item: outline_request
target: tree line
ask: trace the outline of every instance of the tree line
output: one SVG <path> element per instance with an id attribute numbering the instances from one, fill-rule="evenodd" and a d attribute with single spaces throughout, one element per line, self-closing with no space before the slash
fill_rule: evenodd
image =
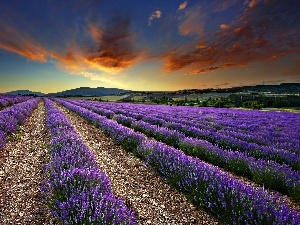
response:
<path id="1" fill-rule="evenodd" d="M 217 107 L 221 108 L 226 107 L 241 107 L 254 109 L 269 108 L 277 108 L 296 107 L 300 107 L 300 96 L 296 95 L 289 95 L 279 96 L 277 95 L 271 96 L 259 94 L 231 94 L 226 97 L 219 97 L 215 98 L 209 97 L 210 98 L 200 100 L 199 98 L 195 99 L 190 99 L 186 98 L 178 100 L 170 98 L 166 96 L 155 98 L 150 98 L 150 103 L 161 104 L 165 104 L 181 106 L 186 105 L 194 106 L 211 107 Z"/>

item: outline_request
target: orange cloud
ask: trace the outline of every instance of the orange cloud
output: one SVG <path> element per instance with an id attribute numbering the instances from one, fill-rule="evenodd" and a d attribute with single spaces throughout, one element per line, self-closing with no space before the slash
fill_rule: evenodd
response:
<path id="1" fill-rule="evenodd" d="M 207 48 L 206 47 L 203 43 L 199 43 L 201 44 L 196 45 L 196 48 L 201 49 Z"/>
<path id="2" fill-rule="evenodd" d="M 47 60 L 46 58 L 48 54 L 46 49 L 42 46 L 40 45 L 32 39 L 27 35 L 19 32 L 13 28 L 2 24 L 0 26 L 3 30 L 1 33 L 0 38 L 0 48 L 1 48 L 7 51 L 13 52 L 30 59 L 35 61 L 46 62 Z"/>
<path id="3" fill-rule="evenodd" d="M 96 41 L 102 38 L 102 32 L 96 25 L 92 24 L 88 24 L 88 29 L 89 33 L 93 39 L 95 41 Z"/>
<path id="4" fill-rule="evenodd" d="M 220 27 L 222 29 L 228 29 L 229 27 L 229 26 L 225 24 L 221 24 Z"/>
<path id="5" fill-rule="evenodd" d="M 0 24 L 1 31 L 0 40 L 0 48 L 4 49 L 4 50 L 16 53 L 31 60 L 42 62 L 46 62 L 49 60 L 56 63 L 59 68 L 64 69 L 73 74 L 83 75 L 90 78 L 93 76 L 87 76 L 87 74 L 98 72 L 103 72 L 109 74 L 115 74 L 133 65 L 139 58 L 143 52 L 141 49 L 137 49 L 133 46 L 136 40 L 136 36 L 130 30 L 130 20 L 126 17 L 113 18 L 106 26 L 97 25 L 94 21 L 93 23 L 88 23 L 85 29 L 90 36 L 93 42 L 88 44 L 87 41 L 84 45 L 77 42 L 73 41 L 67 49 L 51 47 L 54 49 L 59 49 L 60 51 L 50 50 L 40 44 L 27 34 L 12 27 L 8 27 L 7 25 Z"/>
<path id="6" fill-rule="evenodd" d="M 184 2 L 181 4 L 179 6 L 177 10 L 182 10 L 186 8 L 188 3 L 186 0 L 185 2 Z"/>
<path id="7" fill-rule="evenodd" d="M 264 1 L 260 6 L 245 10 L 241 17 L 231 23 L 230 28 L 225 24 L 221 24 L 219 33 L 215 34 L 203 34 L 204 38 L 199 38 L 195 43 L 186 45 L 186 48 L 182 47 L 180 51 L 172 49 L 170 52 L 162 56 L 165 60 L 165 71 L 170 72 L 182 69 L 188 74 L 197 74 L 208 73 L 215 70 L 246 66 L 253 62 L 273 61 L 293 53 L 300 53 L 300 44 L 299 46 L 300 33 L 288 24 L 299 21 L 299 17 L 295 9 L 289 7 L 284 3 L 280 1 Z M 180 30 L 182 34 L 188 34 L 192 32 L 186 22 L 185 29 Z M 281 14 L 288 15 L 290 17 L 282 17 Z"/>
<path id="8" fill-rule="evenodd" d="M 196 69 L 189 73 L 189 75 L 193 75 L 204 74 L 208 72 L 212 72 L 219 68 L 220 67 L 208 67 L 210 68 L 200 69 Z"/>
<path id="9" fill-rule="evenodd" d="M 260 0 L 251 0 L 251 2 L 249 2 L 248 6 L 251 8 L 255 6 L 259 1 Z"/>
<path id="10" fill-rule="evenodd" d="M 181 35 L 197 34 L 201 34 L 203 31 L 205 23 L 206 15 L 203 11 L 202 11 L 200 6 L 197 6 L 191 9 L 187 10 L 186 9 L 184 16 L 182 17 L 178 28 Z"/>
<path id="11" fill-rule="evenodd" d="M 148 19 L 148 26 L 151 26 L 152 20 L 156 18 L 157 19 L 161 17 L 162 16 L 162 12 L 159 10 L 157 10 L 151 14 Z"/>
<path id="12" fill-rule="evenodd" d="M 93 24 L 89 25 L 90 29 L 90 35 L 94 38 L 95 45 L 91 47 L 86 49 L 84 53 L 85 58 L 85 62 L 92 68 L 98 69 L 105 68 L 109 68 L 117 71 L 123 69 L 127 68 L 132 65 L 135 61 L 139 54 L 134 47 L 134 43 L 136 40 L 136 36 L 129 31 L 130 22 L 128 18 L 117 19 L 119 20 L 111 20 L 106 27 L 97 27 Z"/>

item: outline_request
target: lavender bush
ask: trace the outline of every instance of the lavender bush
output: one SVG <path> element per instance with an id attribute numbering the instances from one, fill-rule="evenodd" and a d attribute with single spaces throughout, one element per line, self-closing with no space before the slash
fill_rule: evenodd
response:
<path id="1" fill-rule="evenodd" d="M 61 111 L 57 109 L 51 100 L 45 99 L 47 114 L 47 125 L 51 134 L 51 149 L 50 147 L 51 158 L 50 162 L 45 166 L 46 179 L 41 189 L 44 194 L 46 201 L 50 208 L 53 215 L 58 223 L 63 224 L 135 224 L 135 219 L 134 212 L 128 209 L 123 201 L 115 197 L 112 192 L 110 186 L 110 182 L 105 173 L 100 171 L 91 151 L 83 142 L 76 133 L 72 126 Z"/>
<path id="2" fill-rule="evenodd" d="M 0 94 L 0 111 L 3 108 L 14 105 L 15 104 L 23 102 L 28 100 L 33 97 L 25 96 L 20 96 L 8 95 Z"/>
<path id="3" fill-rule="evenodd" d="M 162 126 L 164 122 L 173 123 L 173 122 L 190 126 L 203 130 L 214 132 L 218 135 L 225 136 L 230 139 L 232 138 L 247 142 L 279 149 L 285 149 L 300 154 L 300 146 L 299 137 L 300 116 L 294 113 L 278 112 L 265 112 L 254 110 L 221 109 L 211 108 L 185 107 L 174 107 L 159 105 L 150 105 L 123 103 L 80 101 L 74 101 L 75 104 L 83 104 L 88 107 L 101 108 L 101 110 L 112 110 L 116 114 L 120 114 L 134 118 L 138 120 L 143 120 L 153 124 Z"/>
<path id="4" fill-rule="evenodd" d="M 196 139 L 198 138 L 190 138 L 175 130 L 171 130 L 164 127 L 160 127 L 156 125 L 150 124 L 142 120 L 137 120 L 120 114 L 112 116 L 114 120 L 121 124 L 132 128 L 152 138 L 182 150 L 187 154 L 193 156 L 217 166 L 221 167 L 236 174 L 246 177 L 267 188 L 271 188 L 289 196 L 299 202 L 300 200 L 300 174 L 284 164 L 279 164 L 272 161 L 254 158 L 242 152 L 234 151 L 228 151 L 220 148 L 207 141 Z M 115 125 L 106 126 L 108 125 L 106 124 L 100 128 L 105 131 L 109 129 L 106 133 L 111 136 L 112 133 L 118 136 L 117 132 L 112 132 L 112 127 L 118 126 L 114 122 L 110 122 Z M 96 109 L 92 106 L 88 107 L 94 111 L 100 112 L 103 109 Z M 193 134 L 197 134 L 196 129 L 189 128 L 194 131 Z M 136 144 L 131 146 L 132 150 L 136 148 Z M 124 140 L 132 140 L 128 134 L 127 135 L 128 139 Z M 154 117 L 148 121 L 155 121 Z M 118 110 L 119 113 L 124 111 Z M 118 144 L 122 144 L 119 140 Z M 185 127 L 183 124 L 181 127 Z"/>
<path id="5" fill-rule="evenodd" d="M 0 150 L 5 146 L 7 139 L 7 137 L 11 134 L 16 132 L 19 126 L 23 124 L 28 116 L 30 116 L 33 111 L 37 106 L 40 99 L 36 98 L 37 99 L 30 99 L 24 102 L 16 104 L 4 110 L 0 111 Z"/>
<path id="6" fill-rule="evenodd" d="M 185 154 L 179 150 L 156 141 L 150 141 L 141 135 L 138 135 L 139 139 L 136 154 L 143 159 L 149 167 L 153 169 L 173 185 L 185 193 L 186 193 L 190 200 L 199 206 L 205 208 L 219 217 L 220 221 L 225 224 L 300 224 L 300 214 L 294 210 L 282 199 L 276 194 L 271 194 L 262 187 L 255 187 L 233 177 L 227 173 L 222 171 L 217 167 L 211 165 Z M 129 133 L 128 128 L 120 126 L 114 121 L 110 121 L 106 118 L 102 116 L 97 117 L 94 113 L 83 108 L 61 100 L 56 100 L 65 106 L 97 124 L 101 129 L 105 129 L 108 134 L 116 141 L 120 135 L 122 140 Z M 111 125 L 117 127 L 113 129 L 106 128 Z"/>
<path id="7" fill-rule="evenodd" d="M 145 141 L 138 149 L 139 155 L 145 160 L 147 165 L 152 168 L 173 185 L 185 193 L 193 203 L 208 210 L 216 215 L 225 224 L 300 224 L 300 214 L 290 208 L 285 201 L 279 198 L 277 194 L 271 195 L 262 188 L 254 187 L 232 177 L 228 174 L 219 170 L 219 168 L 203 162 L 197 159 L 187 156 L 180 151 L 164 144 L 154 141 Z"/>

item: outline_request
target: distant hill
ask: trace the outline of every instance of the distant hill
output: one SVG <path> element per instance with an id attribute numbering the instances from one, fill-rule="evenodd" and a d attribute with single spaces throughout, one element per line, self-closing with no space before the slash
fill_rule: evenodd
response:
<path id="1" fill-rule="evenodd" d="M 194 89 L 189 89 L 174 91 L 134 91 L 115 88 L 108 88 L 100 87 L 94 88 L 86 87 L 82 87 L 55 93 L 44 94 L 40 92 L 35 92 L 28 90 L 20 90 L 8 92 L 5 94 L 18 95 L 32 95 L 54 97 L 90 97 L 114 95 L 125 95 L 123 94 L 132 95 L 145 95 L 150 96 L 155 95 L 154 97 L 162 96 L 166 96 L 172 97 L 180 95 L 194 94 L 215 92 L 220 93 L 228 93 L 251 92 L 265 93 L 286 94 L 300 94 L 300 83 L 283 83 L 278 85 L 262 85 L 246 86 L 226 88 Z"/>
<path id="2" fill-rule="evenodd" d="M 199 93 L 207 93 L 212 92 L 223 93 L 227 93 L 248 92 L 257 92 L 261 93 L 265 92 L 277 94 L 283 94 L 287 93 L 294 94 L 299 94 L 300 92 L 300 83 L 280 83 L 282 84 L 274 85 L 262 85 L 244 86 L 236 87 L 224 88 L 220 88 L 200 89 L 188 89 L 176 91 L 176 93 L 184 94 Z"/>
<path id="3" fill-rule="evenodd" d="M 11 91 L 6 93 L 6 94 L 13 95 L 34 95 L 39 96 L 43 96 L 46 94 L 39 92 L 35 92 L 28 90 L 18 90 L 14 91 Z"/>
<path id="4" fill-rule="evenodd" d="M 130 92 L 132 91 L 122 89 L 114 88 L 109 88 L 99 87 L 95 88 L 85 87 L 81 87 L 79 88 L 73 89 L 55 93 L 50 93 L 45 96 L 65 97 L 79 96 L 81 97 L 100 96 L 114 95 L 118 95 L 124 93 Z"/>
<path id="5" fill-rule="evenodd" d="M 300 83 L 282 83 L 278 85 L 264 85 L 246 86 L 229 88 L 230 91 L 235 92 L 266 92 L 282 94 L 285 93 L 300 93 Z"/>

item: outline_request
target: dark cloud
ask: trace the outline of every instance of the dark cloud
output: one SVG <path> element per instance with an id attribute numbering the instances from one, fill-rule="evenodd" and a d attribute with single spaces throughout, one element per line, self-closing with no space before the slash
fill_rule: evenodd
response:
<path id="1" fill-rule="evenodd" d="M 85 52 L 88 62 L 110 68 L 119 68 L 121 69 L 126 68 L 133 64 L 134 60 L 137 58 L 138 54 L 137 50 L 134 47 L 134 43 L 137 37 L 132 33 L 130 31 L 130 21 L 129 17 L 122 16 L 112 18 L 109 22 L 105 23 L 105 27 L 97 27 L 97 25 L 91 24 L 89 26 L 90 33 L 94 40 L 96 45 L 88 48 Z"/>
<path id="2" fill-rule="evenodd" d="M 166 59 L 165 68 L 169 72 L 185 68 L 191 68 L 194 75 L 197 71 L 200 73 L 211 71 L 220 68 L 224 69 L 227 68 L 247 65 L 252 62 L 257 61 L 275 60 L 281 57 L 294 53 L 300 53 L 300 32 L 299 28 L 300 20 L 299 7 L 295 7 L 299 2 L 295 0 L 288 0 L 286 1 L 275 0 L 271 1 L 251 1 L 245 8 L 242 14 L 236 20 L 229 24 L 227 29 L 220 29 L 217 33 L 206 34 L 206 41 L 201 40 L 201 42 L 195 43 L 195 47 L 191 48 L 184 52 L 173 51 L 163 57 Z M 196 46 L 202 46 L 200 49 Z"/>

